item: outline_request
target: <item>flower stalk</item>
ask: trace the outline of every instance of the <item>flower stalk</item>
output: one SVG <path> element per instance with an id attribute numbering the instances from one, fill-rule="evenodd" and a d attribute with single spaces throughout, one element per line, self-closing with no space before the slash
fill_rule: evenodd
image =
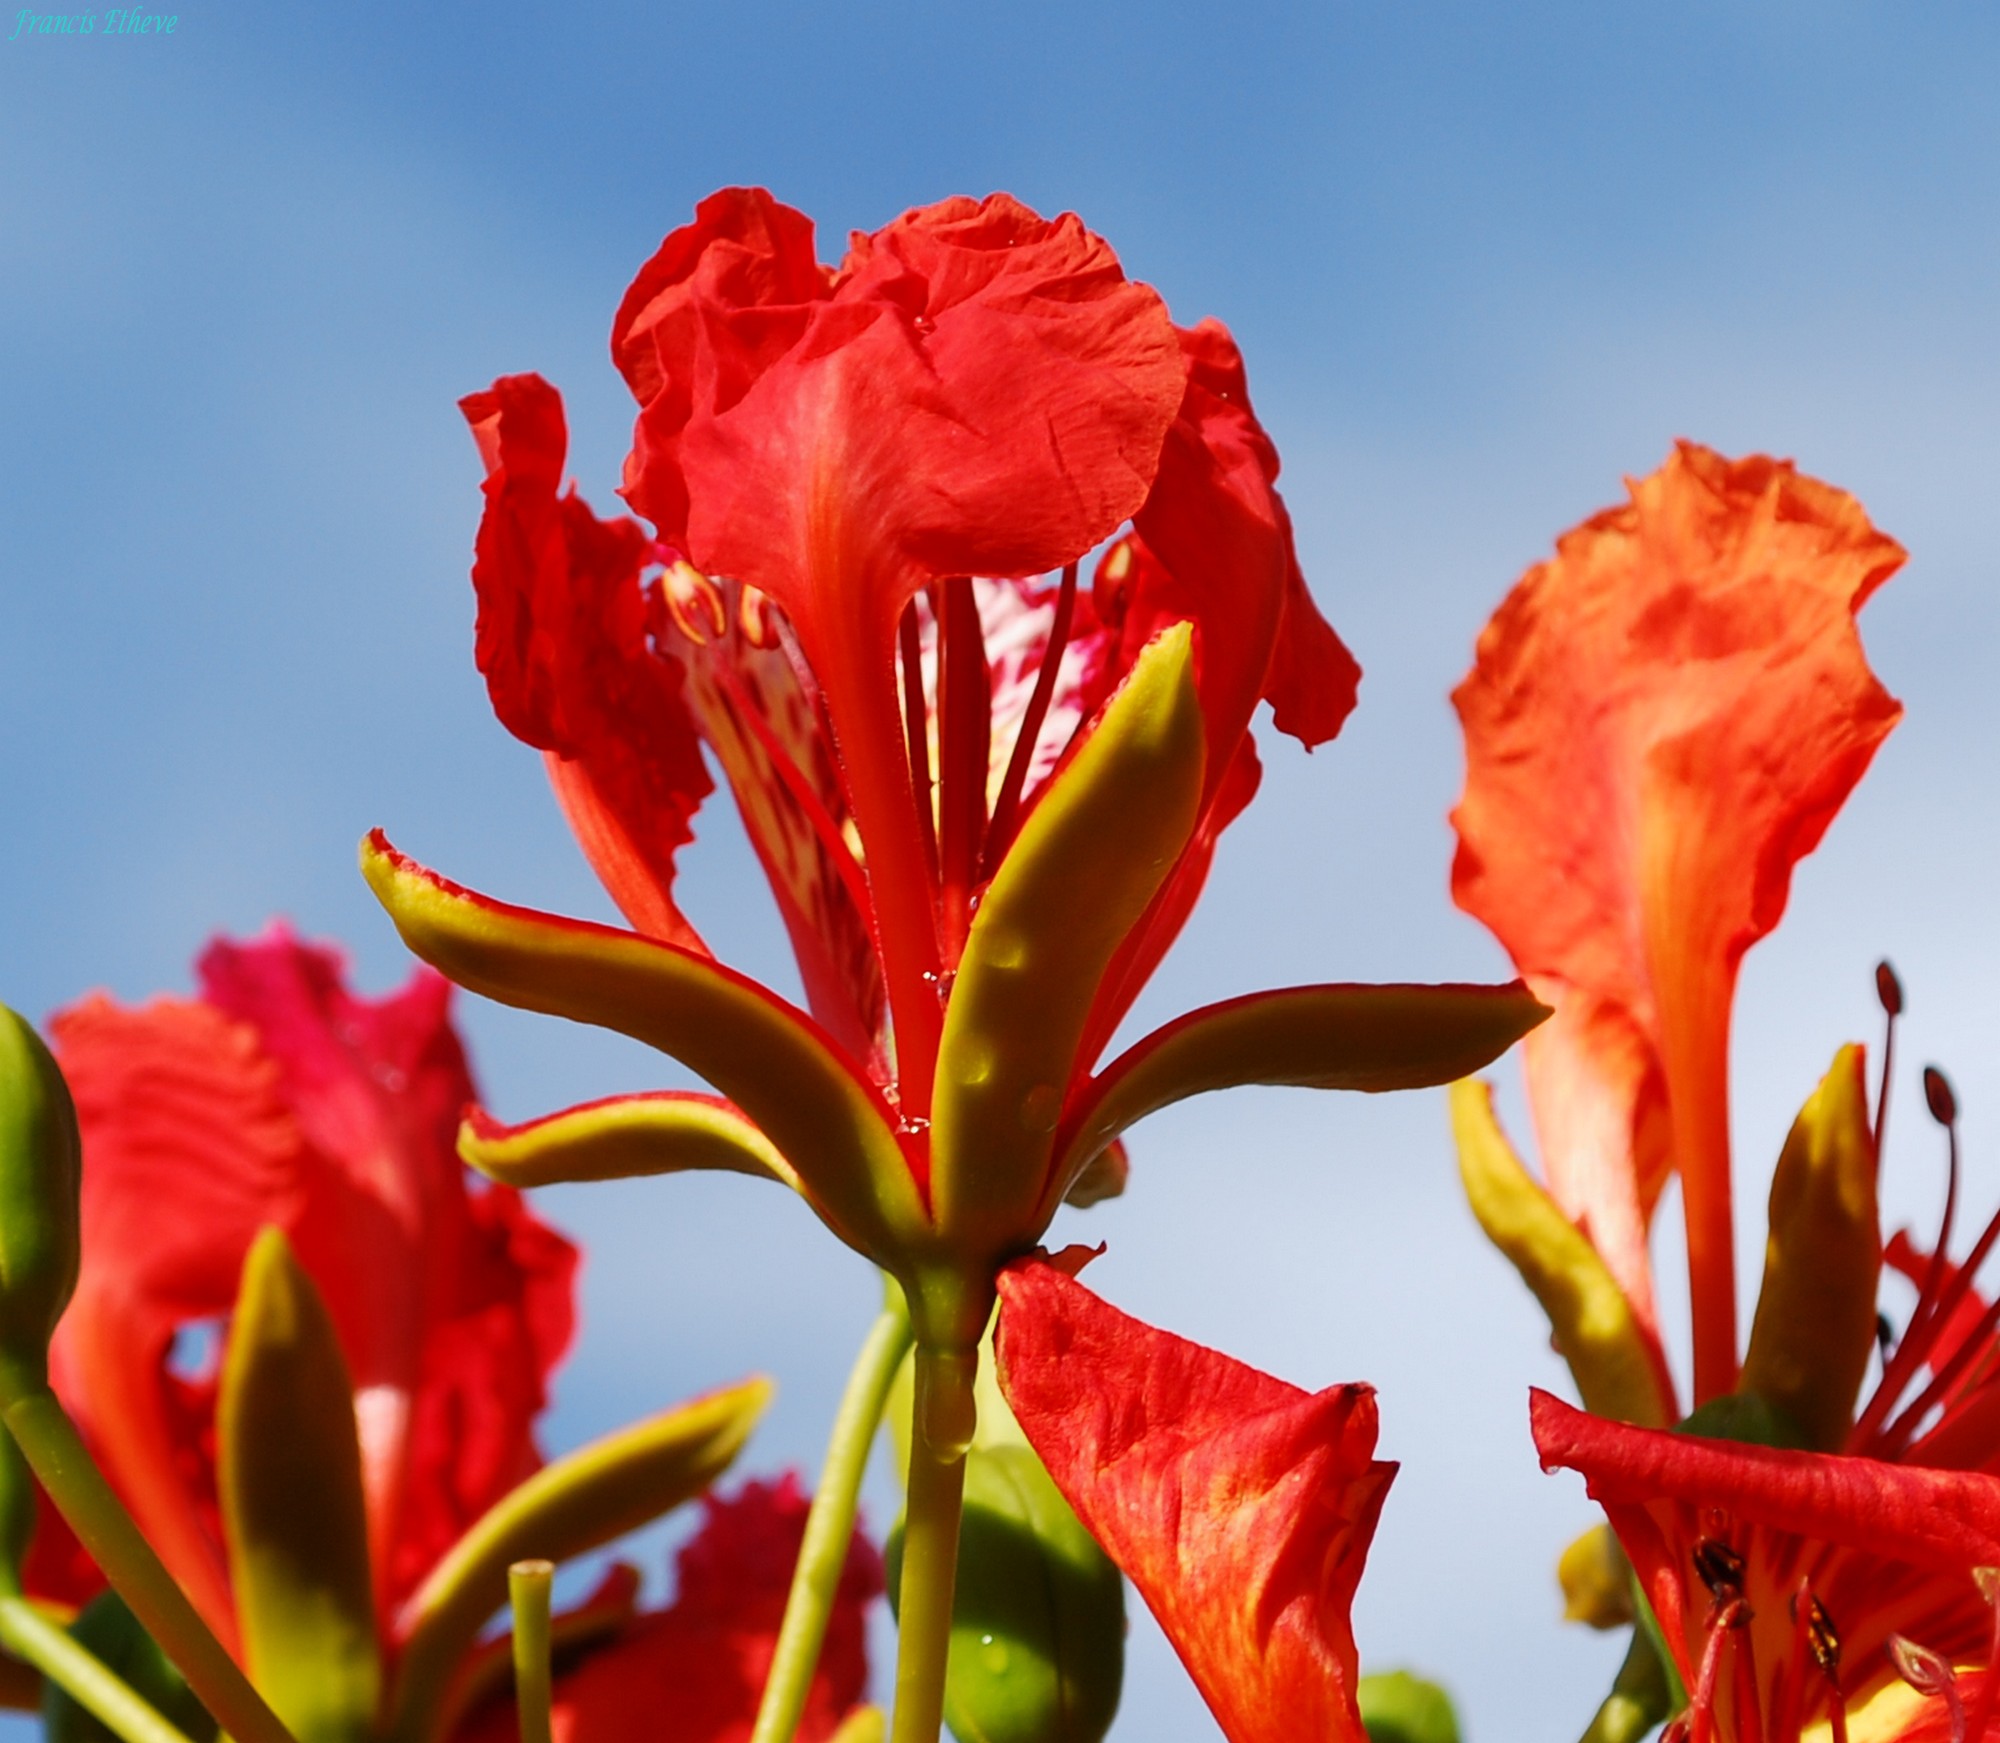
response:
<path id="1" fill-rule="evenodd" d="M 910 1445 L 900 1591 L 898 1653 L 890 1743 L 937 1743 L 942 1719 L 970 1423 L 964 1436 L 942 1432 L 960 1412 L 952 1408 L 962 1388 L 969 1399 L 971 1376 L 964 1357 L 918 1345 L 915 1354 L 915 1419 Z"/>
<path id="2" fill-rule="evenodd" d="M 76 1639 L 20 1595 L 0 1596 L 0 1645 L 60 1687 L 125 1743 L 191 1743 L 190 1739 Z"/>
<path id="3" fill-rule="evenodd" d="M 849 1377 L 835 1417 L 821 1479 L 816 1488 L 750 1743 L 791 1743 L 805 1706 L 851 1544 L 860 1487 L 890 1389 L 911 1342 L 908 1314 L 900 1288 L 885 1279 L 885 1304 L 868 1334 Z"/>

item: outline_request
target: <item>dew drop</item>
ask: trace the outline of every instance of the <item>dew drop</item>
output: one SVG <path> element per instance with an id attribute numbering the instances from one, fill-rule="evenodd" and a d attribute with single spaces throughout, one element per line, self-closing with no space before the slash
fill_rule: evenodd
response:
<path id="1" fill-rule="evenodd" d="M 1030 1089 L 1023 1098 L 1019 1110 L 1020 1121 L 1025 1130 L 1039 1134 L 1053 1131 L 1059 1120 L 1062 1100 L 1060 1091 L 1054 1085 L 1040 1084 Z"/>
<path id="2" fill-rule="evenodd" d="M 897 1129 L 900 1134 L 908 1136 L 921 1136 L 929 1132 L 931 1125 L 930 1119 L 920 1116 L 904 1116 L 898 1120 Z"/>

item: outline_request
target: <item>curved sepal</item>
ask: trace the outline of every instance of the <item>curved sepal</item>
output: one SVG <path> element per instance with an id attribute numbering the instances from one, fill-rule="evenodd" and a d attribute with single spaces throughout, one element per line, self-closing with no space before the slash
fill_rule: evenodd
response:
<path id="1" fill-rule="evenodd" d="M 1875 1347 L 1877 1290 L 1882 1262 L 1875 1145 L 1869 1116 L 1862 1049 L 1844 1046 L 1791 1127 L 1771 1185 L 1765 1270 L 1738 1390 L 1764 1398 L 1795 1424 L 1811 1450 L 1839 1451 L 1853 1422 L 1855 1405 Z"/>
<path id="2" fill-rule="evenodd" d="M 1666 1427 L 1678 1414 L 1663 1362 L 1602 1257 L 1522 1164 L 1494 1116 L 1489 1085 L 1469 1078 L 1451 1086 L 1451 1112 L 1462 1183 L 1471 1209 L 1488 1239 L 1513 1265 L 1548 1317 L 1556 1345 L 1567 1363 L 1587 1409 L 1595 1414 L 1650 1427 Z"/>
<path id="3" fill-rule="evenodd" d="M 998 868 L 973 920 L 946 1014 L 932 1099 L 932 1204 L 945 1238 L 997 1251 L 1038 1236 L 1050 1153 L 1081 1043 L 1108 964 L 1177 861 L 1197 818 L 1205 760 L 1203 719 L 1193 671 L 1192 626 L 1180 623 L 1151 642 L 1073 760 L 1042 797 Z"/>
<path id="4" fill-rule="evenodd" d="M 471 1648 L 483 1624 L 507 1599 L 507 1567 L 529 1556 L 559 1563 L 607 1543 L 705 1491 L 733 1461 L 771 1398 L 772 1382 L 760 1377 L 726 1388 L 616 1431 L 543 1468 L 489 1509 L 433 1570 L 396 1620 L 404 1650 L 392 1704 L 389 1735 L 403 1743 L 430 1738 L 460 1658 Z"/>
<path id="5" fill-rule="evenodd" d="M 760 1130 L 725 1100 L 691 1093 L 655 1092 L 598 1100 L 518 1125 L 503 1125 L 475 1107 L 460 1126 L 456 1147 L 464 1163 L 497 1182 L 519 1188 L 552 1184 L 641 1177 L 698 1170 L 728 1171 L 765 1177 L 802 1191 L 796 1175 Z"/>
<path id="6" fill-rule="evenodd" d="M 361 869 L 409 948 L 463 986 L 505 1004 L 613 1029 L 649 1044 L 688 1065 L 742 1109 L 791 1163 L 816 1209 L 842 1239 L 869 1256 L 898 1251 L 927 1229 L 928 1219 L 881 1100 L 809 1018 L 745 977 L 698 955 L 627 932 L 503 904 L 465 890 L 397 853 L 378 829 L 361 844 Z"/>
<path id="7" fill-rule="evenodd" d="M 246 1259 L 222 1374 L 217 1411 L 217 1485 L 246 1667 L 255 1685 L 301 1743 L 364 1743 L 378 1705 L 381 1678 L 360 1455 L 351 1382 L 330 1314 L 314 1283 L 297 1262 L 282 1230 L 268 1226 L 258 1235 Z"/>
<path id="8" fill-rule="evenodd" d="M 9 1402 L 46 1388 L 49 1340 L 75 1289 L 79 1272 L 81 1151 L 75 1107 L 63 1075 L 33 1027 L 5 1005 L 0 1005 L 0 1399 Z"/>
<path id="9" fill-rule="evenodd" d="M 1080 1170 L 1113 1138 L 1147 1115 L 1188 1096 L 1231 1086 L 1265 1084 L 1381 1092 L 1446 1084 L 1489 1063 L 1550 1014 L 1519 982 L 1503 985 L 1318 985 L 1266 991 L 1204 1007 L 1155 1030 L 1106 1067 L 1075 1114 L 1051 1184 L 1050 1209 Z"/>

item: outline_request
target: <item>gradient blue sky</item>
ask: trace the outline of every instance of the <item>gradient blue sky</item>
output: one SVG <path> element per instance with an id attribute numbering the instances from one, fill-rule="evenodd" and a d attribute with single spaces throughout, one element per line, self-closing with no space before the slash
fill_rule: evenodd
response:
<path id="1" fill-rule="evenodd" d="M 1270 745 L 1265 794 L 1226 841 L 1206 904 L 1135 1019 L 1289 979 L 1497 977 L 1504 962 L 1444 894 L 1459 751 L 1445 696 L 1506 585 L 1680 436 L 1781 453 L 1857 492 L 1913 559 L 1864 620 L 1871 654 L 1910 715 L 1798 884 L 1785 930 L 1752 954 L 1738 1010 L 1735 1117 L 1752 1263 L 1763 1180 L 1789 1117 L 1840 1040 L 1873 1036 L 1869 970 L 1888 951 L 1910 987 L 1912 1051 L 1958 1073 L 1978 1205 L 2000 1198 L 1995 861 L 2000 408 L 2000 15 L 1987 3 L 1196 5 L 230 6 L 183 0 L 174 36 L 0 41 L 0 996 L 37 1016 L 97 985 L 131 998 L 182 987 L 201 940 L 282 914 L 351 948 L 363 984 L 384 987 L 406 967 L 352 867 L 367 825 L 480 888 L 570 912 L 607 913 L 525 751 L 493 722 L 469 656 L 478 466 L 453 401 L 503 371 L 539 368 L 568 394 L 583 488 L 607 507 L 631 415 L 604 353 L 611 312 L 638 263 L 713 185 L 761 180 L 820 220 L 824 251 L 912 203 L 996 187 L 1085 216 L 1185 319 L 1220 314 L 1242 340 L 1318 595 L 1367 668 L 1359 714 L 1317 757 Z M 1183 1107 L 1140 1132 L 1132 1194 L 1057 1231 L 1111 1242 L 1091 1280 L 1121 1305 L 1305 1384 L 1376 1380 L 1387 1455 L 1404 1460 L 1356 1613 L 1364 1660 L 1441 1673 L 1481 1743 L 1580 1729 L 1616 1647 L 1556 1626 L 1552 1557 L 1591 1516 L 1577 1484 L 1536 1472 L 1523 1388 L 1559 1380 L 1534 1311 L 1459 1208 L 1440 1097 L 1367 1101 L 1246 1093 Z M 590 1243 L 586 1330 L 550 1422 L 557 1445 L 756 1366 L 784 1389 L 749 1463 L 814 1462 L 840 1373 L 870 1314 L 871 1276 L 798 1208 L 732 1179 L 553 1194 L 547 1210 Z M 638 1048 L 465 1002 L 489 1099 L 507 1116 L 661 1079 Z M 734 823 L 719 807 L 685 862 L 685 905 L 729 960 L 788 985 L 781 941 Z M 1218 1734 L 1165 1648 L 1142 1622 L 1120 1738 L 1192 1743 Z M 1922 1221 L 1936 1217 L 1935 1146 L 1909 1117 L 1892 1143 L 1890 1197 Z"/>

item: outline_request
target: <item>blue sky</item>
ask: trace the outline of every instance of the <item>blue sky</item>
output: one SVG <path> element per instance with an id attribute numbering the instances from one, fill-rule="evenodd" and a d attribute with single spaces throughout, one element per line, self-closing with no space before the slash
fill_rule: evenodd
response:
<path id="1" fill-rule="evenodd" d="M 1674 435 L 1782 453 L 1858 494 L 1913 559 L 1863 620 L 1872 657 L 1910 715 L 1798 884 L 1785 929 L 1751 956 L 1737 1013 L 1735 1115 L 1751 1262 L 1762 1181 L 1790 1114 L 1842 1039 L 1873 1037 L 1869 969 L 1892 953 L 1912 994 L 1911 1051 L 1957 1072 L 1978 1204 L 2000 1199 L 1995 790 L 2000 622 L 2000 15 L 1986 4 L 1120 6 L 1116 5 L 239 7 L 187 0 L 172 37 L 0 39 L 0 997 L 38 1016 L 99 984 L 131 998 L 182 986 L 201 940 L 281 914 L 348 945 L 367 986 L 405 972 L 391 934 L 353 874 L 353 842 L 372 823 L 470 884 L 563 911 L 606 913 L 527 752 L 493 722 L 471 662 L 468 565 L 479 470 L 453 401 L 503 371 L 538 368 L 566 391 L 583 488 L 607 507 L 631 416 L 604 352 L 611 312 L 639 261 L 716 184 L 761 181 L 820 220 L 824 252 L 915 202 L 1003 186 L 1044 209 L 1076 208 L 1186 320 L 1219 314 L 1241 339 L 1319 598 L 1367 668 L 1359 714 L 1311 760 L 1278 742 L 1260 801 L 1227 839 L 1205 907 L 1137 1014 L 1141 1022 L 1257 985 L 1310 978 L 1475 978 L 1504 972 L 1496 949 L 1445 897 L 1459 750 L 1445 699 L 1491 606 L 1558 533 L 1660 461 Z M 1092 1280 L 1122 1305 L 1305 1384 L 1376 1380 L 1387 1454 L 1404 1460 L 1356 1616 L 1366 1662 L 1422 1664 L 1452 1683 L 1479 1743 L 1580 1729 L 1616 1650 L 1556 1627 L 1550 1563 L 1590 1514 L 1577 1486 L 1535 1471 L 1523 1387 L 1557 1380 L 1533 1311 L 1458 1206 L 1440 1097 L 1355 1101 L 1248 1092 L 1164 1115 L 1138 1135 L 1133 1193 L 1060 1232 L 1111 1242 Z M 873 1283 L 802 1211 L 735 1179 L 558 1194 L 548 1211 L 590 1241 L 587 1328 L 551 1425 L 558 1444 L 756 1366 L 785 1389 L 752 1463 L 812 1462 Z M 507 1116 L 662 1079 L 636 1047 L 466 1002 L 489 1098 Z M 685 864 L 686 906 L 728 959 L 786 985 L 782 944 L 733 823 L 718 809 Z M 1217 1732 L 1163 1647 L 1140 1629 L 1122 1739 L 1210 1740 Z M 1906 1118 L 1889 1165 L 1892 1199 L 1934 1220 L 1937 1157 Z"/>

